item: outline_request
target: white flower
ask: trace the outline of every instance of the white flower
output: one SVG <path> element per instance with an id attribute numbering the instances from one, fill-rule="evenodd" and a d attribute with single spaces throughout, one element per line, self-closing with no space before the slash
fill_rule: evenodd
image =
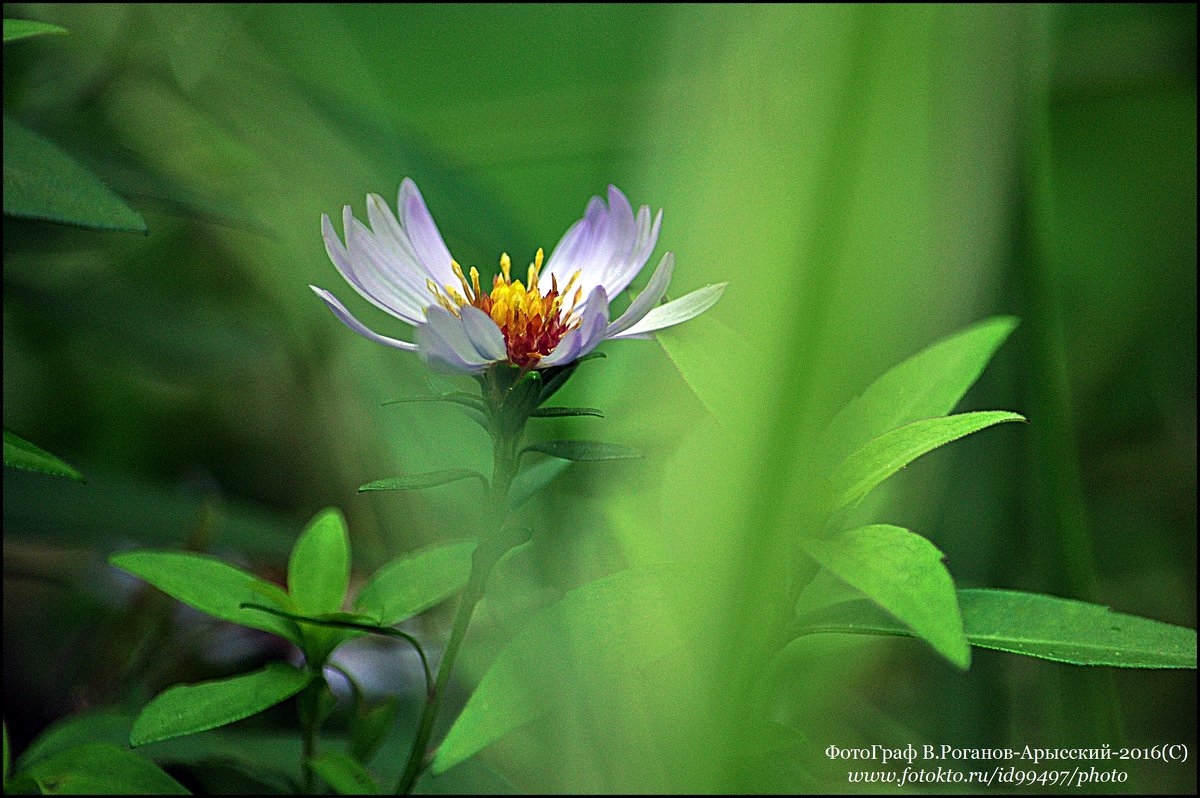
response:
<path id="1" fill-rule="evenodd" d="M 583 216 L 564 235 L 544 265 L 540 248 L 524 283 L 511 277 L 511 262 L 506 254 L 501 257 L 501 274 L 496 276 L 489 292 L 482 291 L 475 267 L 467 275 L 451 256 L 414 182 L 405 178 L 398 193 L 398 219 L 378 194 L 367 196 L 369 228 L 353 217 L 350 206 L 343 207 L 344 245 L 326 214 L 321 217 L 327 253 L 342 276 L 359 294 L 384 311 L 416 328 L 416 344 L 377 334 L 353 317 L 339 300 L 323 288 L 310 286 L 344 324 L 366 338 L 399 349 L 417 351 L 433 366 L 459 372 L 476 373 L 499 361 L 530 369 L 567 365 L 608 339 L 649 337 L 650 333 L 694 318 L 716 303 L 728 283 L 707 286 L 661 306 L 675 264 L 672 253 L 665 254 L 646 287 L 615 322 L 609 319 L 609 299 L 624 290 L 644 267 L 657 242 L 662 212 L 652 222 L 649 206 L 642 206 L 635 215 L 626 197 L 614 185 L 608 188 L 608 205 L 599 197 L 592 197 Z"/>

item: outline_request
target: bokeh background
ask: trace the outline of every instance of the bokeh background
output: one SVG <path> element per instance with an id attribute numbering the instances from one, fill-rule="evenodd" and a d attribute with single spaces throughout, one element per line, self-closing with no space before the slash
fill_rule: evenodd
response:
<path id="1" fill-rule="evenodd" d="M 961 586 L 1004 587 L 1081 598 L 1180 625 L 1196 624 L 1196 12 L 1194 6 L 182 6 L 6 4 L 5 15 L 57 23 L 71 31 L 4 47 L 4 113 L 68 150 L 145 216 L 148 236 L 4 219 L 4 425 L 79 467 L 87 484 L 4 471 L 4 712 L 16 750 L 64 714 L 113 704 L 133 710 L 167 684 L 233 672 L 286 651 L 160 604 L 104 564 L 109 552 L 143 545 L 208 549 L 279 580 L 294 536 L 317 509 L 336 504 L 349 518 L 358 576 L 399 552 L 461 534 L 480 497 L 466 482 L 417 494 L 357 494 L 365 481 L 436 468 L 489 466 L 486 437 L 450 406 L 381 403 L 433 389 L 418 358 L 375 345 L 342 328 L 307 287 L 331 288 L 368 324 L 391 336 L 405 331 L 344 286 L 322 249 L 319 219 L 376 192 L 392 200 L 403 177 L 414 177 L 457 260 L 491 274 L 502 250 L 522 264 L 561 235 L 608 182 L 666 214 L 658 251 L 678 257 L 671 296 L 728 279 L 728 293 L 710 314 L 650 341 L 606 344 L 607 360 L 582 366 L 563 398 L 604 409 L 609 418 L 540 421 L 535 435 L 603 438 L 646 450 L 645 462 L 572 466 L 529 510 L 535 541 L 499 573 L 463 660 L 462 692 L 522 620 L 570 588 L 628 566 L 700 557 L 727 564 L 725 581 L 695 587 L 751 614 L 767 594 L 759 573 L 803 527 L 803 501 L 788 494 L 789 475 L 804 465 L 806 435 L 883 370 L 944 335 L 997 312 L 1022 320 L 962 409 L 1012 409 L 1029 416 L 933 453 L 900 474 L 871 512 L 932 538 Z M 1195 742 L 1195 674 L 1151 671 L 1094 672 L 982 650 L 962 674 L 912 640 L 816 641 L 788 663 L 794 685 L 776 698 L 774 720 L 801 735 L 761 763 L 725 775 L 725 788 L 801 790 L 839 782 L 819 752 L 830 743 L 1005 745 Z M 484 791 L 658 789 L 689 783 L 669 768 L 652 776 L 643 743 L 661 730 L 655 719 L 605 716 L 566 721 L 557 733 L 505 741 L 423 789 Z M 414 707 L 419 691 L 401 651 L 377 646 L 346 654 L 377 692 L 399 691 Z M 225 733 L 243 749 L 297 760 L 283 710 Z M 1195 762 L 1129 764 L 1131 790 L 1194 791 Z M 430 640 L 444 639 L 449 617 L 444 607 L 412 625 Z M 375 766 L 389 774 L 409 732 L 403 719 Z"/>

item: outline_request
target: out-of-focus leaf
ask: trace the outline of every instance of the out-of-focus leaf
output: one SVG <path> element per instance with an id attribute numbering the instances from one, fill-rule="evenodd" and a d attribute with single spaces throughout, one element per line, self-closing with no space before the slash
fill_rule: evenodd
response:
<path id="1" fill-rule="evenodd" d="M 1115 612 L 1108 607 L 1046 595 L 999 589 L 967 589 L 958 591 L 967 640 L 975 646 L 1070 664 L 1135 668 L 1196 668 L 1197 642 L 1195 630 L 1145 618 Z M 824 608 L 805 615 L 798 622 L 803 634 L 827 632 L 884 635 L 912 636 L 914 632 L 867 601 L 852 601 Z"/>
<path id="2" fill-rule="evenodd" d="M 510 487 L 506 503 L 510 510 L 516 510 L 556 478 L 570 466 L 570 461 L 557 458 L 549 458 L 541 461 L 522 470 L 514 479 Z"/>
<path id="3" fill-rule="evenodd" d="M 912 461 L 934 449 L 972 433 L 1000 423 L 1026 420 L 1020 414 L 1003 411 L 981 411 L 927 419 L 910 423 L 874 438 L 845 459 L 832 475 L 834 503 L 832 509 L 838 509 L 859 501 L 878 485 Z"/>
<path id="4" fill-rule="evenodd" d="M 438 395 L 430 396 L 407 397 L 383 402 L 383 406 L 406 403 L 435 402 L 447 402 L 461 405 L 482 412 L 485 408 L 483 401 L 479 396 L 463 392 L 452 392 Z"/>
<path id="5" fill-rule="evenodd" d="M 136 754 L 108 744 L 90 744 L 62 751 L 33 765 L 27 774 L 36 781 L 43 794 L 105 794 L 109 795 L 140 794 L 189 794 L 187 790 L 156 765 Z"/>
<path id="6" fill-rule="evenodd" d="M 680 578 L 677 571 L 638 569 L 615 573 L 568 592 L 560 601 L 545 609 L 518 632 L 492 663 L 436 753 L 432 766 L 433 774 L 440 774 L 533 719 L 546 710 L 546 702 L 537 700 L 539 690 L 553 684 L 576 684 L 609 678 L 658 660 L 680 646 L 682 638 L 676 634 L 665 597 Z"/>
<path id="7" fill-rule="evenodd" d="M 590 360 L 606 358 L 604 352 L 592 352 L 564 366 L 548 369 L 543 374 L 543 381 L 538 401 L 539 405 L 545 402 L 562 388 L 580 365 Z"/>
<path id="8" fill-rule="evenodd" d="M 3 735 L 3 780 L 0 784 L 7 784 L 10 767 L 10 753 L 9 740 L 7 732 L 7 726 L 6 721 L 2 723 Z"/>
<path id="9" fill-rule="evenodd" d="M 830 539 L 805 538 L 802 542 L 804 549 L 818 563 L 839 578 L 861 592 L 912 630 L 955 666 L 966 670 L 970 661 L 970 650 L 966 639 L 954 584 L 942 560 L 942 553 L 928 540 L 903 528 L 887 525 L 873 525 L 841 533 Z"/>
<path id="10" fill-rule="evenodd" d="M 129 718 L 122 714 L 111 710 L 97 710 L 70 715 L 52 724 L 29 745 L 17 760 L 17 771 L 25 771 L 38 761 L 60 752 L 87 744 L 105 743 L 120 746 L 127 744 L 130 722 Z"/>
<path id="11" fill-rule="evenodd" d="M 298 539 L 289 559 L 288 572 L 289 593 L 302 613 L 315 614 L 339 611 L 342 606 L 350 576 L 350 547 L 345 521 L 340 511 L 335 508 L 328 508 L 315 516 Z"/>
<path id="12" fill-rule="evenodd" d="M 210 556 L 178 551 L 136 551 L 111 556 L 109 563 L 143 579 L 174 598 L 220 619 L 274 633 L 299 644 L 303 639 L 295 624 L 285 619 L 242 609 L 241 603 L 265 603 L 284 609 L 291 607 L 291 599 L 281 588 Z"/>
<path id="13" fill-rule="evenodd" d="M 60 459 L 8 430 L 4 430 L 4 462 L 6 466 L 19 468 L 84 481 L 83 475 Z"/>
<path id="14" fill-rule="evenodd" d="M 272 663 L 253 673 L 191 685 L 175 686 L 158 695 L 145 707 L 134 722 L 130 735 L 130 744 L 136 746 L 213 729 L 257 714 L 293 696 L 310 683 L 311 676 L 308 672 L 282 663 Z"/>
<path id="15" fill-rule="evenodd" d="M 624 445 L 585 440 L 555 440 L 533 444 L 525 448 L 521 453 L 538 452 L 562 459 L 573 461 L 598 461 L 642 458 L 642 453 Z"/>
<path id="16" fill-rule="evenodd" d="M 533 411 L 531 417 L 555 417 L 588 416 L 603 418 L 605 414 L 597 408 L 583 407 L 543 407 Z"/>
<path id="17" fill-rule="evenodd" d="M 471 557 L 476 547 L 476 541 L 466 540 L 432 546 L 414 553 L 398 557 L 382 566 L 368 581 L 358 595 L 355 606 L 360 611 L 374 615 L 382 625 L 391 625 L 413 616 L 444 600 L 464 587 L 471 571 Z"/>
<path id="18" fill-rule="evenodd" d="M 65 34 L 69 32 L 65 29 L 53 24 L 38 21 L 21 19 L 3 19 L 3 39 L 5 43 L 35 36 L 47 34 Z"/>
<path id="19" fill-rule="evenodd" d="M 487 481 L 483 475 L 471 469 L 459 468 L 454 468 L 374 481 L 360 486 L 359 492 L 401 490 L 414 490 L 435 487 L 470 478 L 479 479 L 486 487 Z"/>
<path id="20" fill-rule="evenodd" d="M 96 177 L 55 145 L 5 116 L 3 123 L 3 208 L 5 215 L 37 219 L 90 228 L 146 233 L 145 221 Z"/>
<path id="21" fill-rule="evenodd" d="M 889 370 L 839 411 L 821 435 L 821 448 L 830 462 L 838 462 L 870 440 L 911 421 L 947 415 L 979 376 L 996 351 L 1019 323 L 1012 317 L 997 315 L 934 344 Z"/>
<path id="22" fill-rule="evenodd" d="M 366 769 L 359 762 L 343 753 L 336 751 L 326 751 L 308 762 L 315 773 L 328 783 L 337 794 L 350 795 L 376 795 L 382 792 L 378 784 Z"/>
<path id="23" fill-rule="evenodd" d="M 365 767 L 376 754 L 393 725 L 400 708 L 398 697 L 393 696 L 375 706 L 360 706 L 351 723 L 351 735 L 348 744 L 348 753 Z"/>

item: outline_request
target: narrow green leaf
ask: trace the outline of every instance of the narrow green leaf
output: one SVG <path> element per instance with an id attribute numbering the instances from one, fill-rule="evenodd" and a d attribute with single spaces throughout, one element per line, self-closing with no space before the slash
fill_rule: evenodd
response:
<path id="1" fill-rule="evenodd" d="M 459 404 L 478 411 L 483 412 L 486 408 L 481 397 L 464 392 L 454 392 L 432 396 L 408 397 L 382 402 L 384 406 L 405 403 L 434 402 L 445 402 Z"/>
<path id="2" fill-rule="evenodd" d="M 105 794 L 109 795 L 160 794 L 189 794 L 186 789 L 155 764 L 132 752 L 107 744 L 90 744 L 63 751 L 37 763 L 29 769 L 28 775 L 36 781 L 43 794 Z"/>
<path id="3" fill-rule="evenodd" d="M 308 762 L 315 773 L 328 783 L 337 794 L 350 795 L 379 795 L 382 791 L 378 784 L 363 765 L 345 754 L 337 751 L 326 751 Z"/>
<path id="4" fill-rule="evenodd" d="M 858 590 L 912 630 L 955 666 L 965 669 L 969 666 L 970 655 L 953 581 L 942 560 L 943 554 L 928 540 L 903 528 L 887 525 L 872 525 L 842 533 L 830 539 L 804 538 L 801 545 L 815 561 L 840 579 Z"/>
<path id="5" fill-rule="evenodd" d="M 506 502 L 509 510 L 515 510 L 543 489 L 571 465 L 570 461 L 557 458 L 548 458 L 540 461 L 522 470 L 515 478 L 511 484 Z"/>
<path id="6" fill-rule="evenodd" d="M 143 579 L 173 598 L 223 620 L 274 633 L 299 644 L 303 639 L 295 624 L 284 619 L 241 609 L 239 605 L 244 602 L 265 603 L 284 609 L 291 607 L 291 600 L 283 589 L 210 556 L 186 552 L 144 550 L 113 555 L 109 560 L 111 564 Z"/>
<path id="7" fill-rule="evenodd" d="M 1141 617 L 1114 612 L 1109 607 L 1040 594 L 998 589 L 966 589 L 958 591 L 967 639 L 974 646 L 1075 665 L 1138 668 L 1197 668 L 1197 640 L 1195 630 Z M 912 632 L 868 601 L 850 601 L 809 613 L 798 621 L 802 634 L 833 632 L 881 635 L 912 636 Z"/>
<path id="8" fill-rule="evenodd" d="M 674 569 L 640 569 L 618 572 L 570 591 L 558 602 L 543 610 L 515 635 L 490 666 L 437 751 L 432 767 L 434 775 L 442 773 L 545 712 L 557 687 L 571 685 L 571 696 L 605 695 L 607 680 L 648 665 L 684 645 L 678 629 L 687 627 L 672 614 L 673 599 L 684 580 Z"/>
<path id="9" fill-rule="evenodd" d="M 372 707 L 361 706 L 351 722 L 351 735 L 348 744 L 348 753 L 364 766 L 368 764 L 380 748 L 395 722 L 400 709 L 399 697 L 393 696 Z"/>
<path id="10" fill-rule="evenodd" d="M 272 663 L 258 671 L 229 678 L 172 687 L 155 697 L 141 712 L 134 722 L 130 735 L 130 744 L 136 746 L 213 729 L 255 715 L 293 696 L 310 683 L 311 676 L 308 672 L 283 663 Z"/>
<path id="11" fill-rule="evenodd" d="M 3 436 L 4 444 L 4 462 L 6 466 L 19 468 L 58 476 L 62 476 L 79 481 L 85 481 L 83 476 L 75 469 L 60 459 L 8 430 L 4 430 Z"/>
<path id="12" fill-rule="evenodd" d="M 476 547 L 476 541 L 467 540 L 435 545 L 411 554 L 400 556 L 383 565 L 368 581 L 359 594 L 355 605 L 358 610 L 375 616 L 381 625 L 390 626 L 415 615 L 437 604 L 455 594 L 465 586 L 471 570 L 471 557 Z"/>
<path id="13" fill-rule="evenodd" d="M 980 411 L 920 420 L 889 431 L 871 440 L 849 456 L 837 467 L 832 476 L 834 503 L 833 510 L 858 502 L 878 485 L 914 460 L 934 449 L 972 433 L 1000 423 L 1025 420 L 1020 414 L 1003 411 Z"/>
<path id="14" fill-rule="evenodd" d="M 1012 316 L 993 317 L 938 342 L 889 370 L 839 411 L 822 434 L 820 447 L 830 462 L 838 462 L 872 439 L 910 422 L 948 414 L 977 379 L 998 348 L 1014 330 L 1018 322 Z"/>
<path id="15" fill-rule="evenodd" d="M 55 145 L 5 116 L 3 122 L 3 208 L 5 215 L 38 219 L 89 228 L 146 233 L 145 221 L 96 177 Z"/>
<path id="16" fill-rule="evenodd" d="M 482 484 L 487 485 L 487 480 L 482 474 L 470 469 L 454 468 L 374 481 L 360 486 L 359 492 L 401 490 L 413 490 L 424 489 L 443 485 L 470 478 L 479 479 Z"/>
<path id="17" fill-rule="evenodd" d="M 624 445 L 585 440 L 556 440 L 534 444 L 525 448 L 522 453 L 538 452 L 566 460 L 575 461 L 598 461 L 641 458 L 641 453 Z"/>
<path id="18" fill-rule="evenodd" d="M 533 411 L 531 417 L 555 417 L 588 416 L 603 418 L 605 414 L 597 408 L 583 407 L 543 407 Z"/>
<path id="19" fill-rule="evenodd" d="M 3 19 L 3 39 L 5 43 L 35 36 L 49 34 L 67 34 L 67 30 L 59 26 L 39 21 L 20 19 Z"/>
<path id="20" fill-rule="evenodd" d="M 341 609 L 349 580 L 351 563 L 349 539 L 344 518 L 337 508 L 328 508 L 317 514 L 299 537 L 290 555 L 288 569 L 288 585 L 290 594 L 301 612 L 308 614 L 335 612 Z"/>

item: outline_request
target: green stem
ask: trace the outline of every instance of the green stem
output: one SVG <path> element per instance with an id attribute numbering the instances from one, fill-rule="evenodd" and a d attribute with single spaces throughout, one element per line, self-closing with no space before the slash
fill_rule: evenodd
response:
<path id="1" fill-rule="evenodd" d="M 484 593 L 488 577 L 494 565 L 515 543 L 515 539 L 503 533 L 506 516 L 502 511 L 497 534 L 482 541 L 474 554 L 471 575 L 455 614 L 448 643 L 438 669 L 436 681 L 423 710 L 409 757 L 396 789 L 396 794 L 410 794 L 424 768 L 428 747 L 457 657 L 475 609 Z M 504 508 L 508 492 L 518 467 L 517 452 L 531 407 L 511 406 L 512 387 L 501 387 L 493 374 L 489 374 L 484 384 L 483 397 L 491 406 L 492 435 L 494 447 L 494 466 L 489 493 L 488 509 Z"/>

